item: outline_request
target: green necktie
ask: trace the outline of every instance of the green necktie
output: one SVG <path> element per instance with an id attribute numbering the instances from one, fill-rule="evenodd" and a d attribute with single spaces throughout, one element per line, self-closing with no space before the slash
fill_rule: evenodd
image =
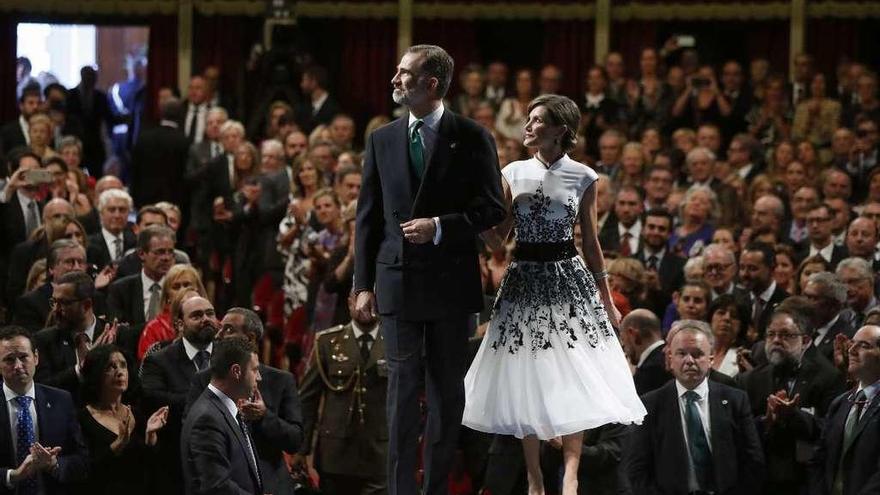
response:
<path id="1" fill-rule="evenodd" d="M 696 403 L 699 399 L 699 395 L 691 390 L 684 393 L 686 401 L 685 420 L 687 428 L 687 436 L 692 461 L 697 481 L 701 490 L 711 490 L 713 484 L 713 465 L 712 456 Z"/>
<path id="2" fill-rule="evenodd" d="M 409 151 L 410 163 L 417 177 L 421 180 L 424 173 L 425 167 L 423 152 L 424 148 L 422 139 L 419 130 L 425 123 L 421 120 L 417 120 L 412 125 L 410 129 L 409 142 Z"/>
<path id="3" fill-rule="evenodd" d="M 867 401 L 866 394 L 863 388 L 855 395 L 844 425 L 843 450 L 840 454 L 837 471 L 831 493 L 833 495 L 840 495 L 843 493 L 844 473 L 843 471 L 844 465 L 843 461 L 846 453 L 854 439 L 854 434 Z"/>

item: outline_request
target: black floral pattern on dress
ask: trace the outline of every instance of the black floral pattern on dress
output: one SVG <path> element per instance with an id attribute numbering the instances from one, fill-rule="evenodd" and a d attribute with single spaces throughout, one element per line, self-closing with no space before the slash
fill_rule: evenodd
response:
<path id="1" fill-rule="evenodd" d="M 553 262 L 515 261 L 508 267 L 493 306 L 490 327 L 487 337 L 493 350 L 515 354 L 525 347 L 535 357 L 539 351 L 551 350 L 556 342 L 567 348 L 574 348 L 578 342 L 585 342 L 593 348 L 599 347 L 604 339 L 617 337 L 611 327 L 606 310 L 600 299 L 596 282 L 579 257 Z M 556 194 L 545 195 L 545 183 L 541 180 L 532 194 L 518 194 L 514 203 L 515 240 L 525 242 L 557 242 L 571 240 L 578 210 L 579 200 L 575 190 L 561 190 Z"/>

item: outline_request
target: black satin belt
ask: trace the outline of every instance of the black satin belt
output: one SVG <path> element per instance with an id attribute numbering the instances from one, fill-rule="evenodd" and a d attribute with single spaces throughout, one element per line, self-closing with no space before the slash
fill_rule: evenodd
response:
<path id="1" fill-rule="evenodd" d="M 570 259 L 578 254 L 573 240 L 558 242 L 543 242 L 539 243 L 521 242 L 517 242 L 513 252 L 514 259 L 520 261 L 545 262 L 552 262 Z"/>

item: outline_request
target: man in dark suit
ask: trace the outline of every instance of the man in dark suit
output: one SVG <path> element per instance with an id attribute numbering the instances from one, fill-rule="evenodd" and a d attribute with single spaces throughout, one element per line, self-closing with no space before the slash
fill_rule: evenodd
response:
<path id="1" fill-rule="evenodd" d="M 40 356 L 40 361 L 34 378 L 41 383 L 67 390 L 78 403 L 80 383 L 80 368 L 89 350 L 98 345 L 114 343 L 132 356 L 136 348 L 137 336 L 127 328 L 108 325 L 106 321 L 96 316 L 94 310 L 95 285 L 90 276 L 82 271 L 72 271 L 62 276 L 54 283 L 51 302 L 55 324 L 36 333 L 33 338 L 34 344 Z"/>
<path id="2" fill-rule="evenodd" d="M 603 252 L 617 252 L 620 256 L 627 257 L 631 256 L 638 252 L 638 247 L 643 227 L 641 218 L 644 205 L 644 197 L 641 191 L 633 186 L 624 186 L 617 193 L 614 205 L 614 210 L 617 226 L 616 230 L 606 231 L 606 235 L 599 240 Z"/>
<path id="3" fill-rule="evenodd" d="M 624 350 L 630 362 L 635 365 L 635 372 L 633 377 L 637 392 L 640 396 L 660 387 L 670 380 L 672 376 L 666 368 L 665 355 L 665 343 L 661 337 L 661 323 L 658 317 L 650 311 L 645 309 L 635 309 L 622 319 L 620 326 L 620 339 Z"/>
<path id="4" fill-rule="evenodd" d="M 38 111 L 42 100 L 42 94 L 39 84 L 34 84 L 26 87 L 19 98 L 19 117 L 15 120 L 4 124 L 0 131 L 0 156 L 8 153 L 15 148 L 28 146 L 30 143 L 28 122 L 31 116 Z"/>
<path id="5" fill-rule="evenodd" d="M 181 482 L 182 478 L 179 447 L 183 414 L 193 377 L 197 372 L 208 368 L 213 350 L 213 339 L 220 327 L 211 303 L 202 297 L 185 300 L 178 315 L 171 315 L 175 328 L 182 337 L 165 348 L 146 357 L 142 366 L 142 383 L 145 410 L 150 413 L 164 406 L 169 406 L 168 425 L 159 432 L 160 470 L 159 485 L 165 493 L 183 493 Z"/>
<path id="6" fill-rule="evenodd" d="M 858 330 L 850 343 L 848 372 L 858 382 L 855 390 L 840 396 L 830 405 L 817 457 L 813 483 L 814 494 L 854 495 L 880 492 L 880 326 L 865 326 Z"/>
<path id="7" fill-rule="evenodd" d="M 17 299 L 12 322 L 23 327 L 34 333 L 41 329 L 45 326 L 50 310 L 50 300 L 53 291 L 52 282 L 57 283 L 63 275 L 72 271 L 86 269 L 85 249 L 78 243 L 71 239 L 59 239 L 51 245 L 47 258 L 47 264 L 48 278 L 47 283 L 25 294 Z"/>
<path id="8" fill-rule="evenodd" d="M 88 237 L 87 248 L 87 258 L 90 263 L 96 265 L 99 271 L 112 262 L 119 262 L 127 250 L 136 246 L 136 238 L 128 226 L 128 217 L 133 206 L 133 201 L 130 195 L 122 189 L 106 189 L 100 194 L 97 207 L 100 217 L 101 227 L 100 231 Z"/>
<path id="9" fill-rule="evenodd" d="M 740 257 L 739 268 L 739 279 L 742 286 L 749 291 L 752 321 L 760 339 L 762 338 L 767 325 L 775 307 L 788 297 L 788 293 L 772 279 L 775 266 L 775 252 L 771 245 L 754 241 L 745 247 Z"/>
<path id="10" fill-rule="evenodd" d="M 751 414 L 748 398 L 744 392 L 706 379 L 713 359 L 714 337 L 707 323 L 693 322 L 680 328 L 669 343 L 671 350 L 670 365 L 675 379 L 662 387 L 645 395 L 642 399 L 648 412 L 643 424 L 635 428 L 629 448 L 628 472 L 634 494 L 687 494 L 750 495 L 759 492 L 764 474 L 764 456 Z"/>
<path id="11" fill-rule="evenodd" d="M 189 143 L 200 143 L 204 138 L 204 134 L 206 126 L 207 111 L 210 107 L 210 103 L 207 99 L 208 95 L 208 90 L 207 83 L 204 77 L 198 74 L 192 76 L 188 87 L 187 96 L 187 100 L 181 113 L 179 127 L 187 138 Z"/>
<path id="12" fill-rule="evenodd" d="M 716 154 L 708 148 L 700 146 L 689 151 L 686 158 L 686 165 L 689 175 L 690 185 L 700 185 L 709 187 L 715 194 L 721 211 L 721 216 L 718 220 L 718 225 L 739 225 L 743 219 L 744 209 L 734 188 L 717 178 L 713 174 L 716 161 Z M 717 126 L 709 125 L 713 130 L 716 136 L 718 132 Z"/>
<path id="13" fill-rule="evenodd" d="M 79 85 L 71 89 L 67 95 L 66 104 L 69 115 L 76 117 L 81 122 L 83 130 L 82 141 L 83 146 L 82 155 L 82 161 L 92 176 L 99 177 L 104 174 L 102 169 L 106 156 L 106 151 L 102 136 L 102 125 L 106 127 L 108 132 L 112 134 L 113 118 L 107 94 L 95 87 L 97 80 L 97 72 L 92 66 L 83 66 L 80 71 L 81 81 Z M 114 98 L 119 96 L 114 94 Z"/>
<path id="14" fill-rule="evenodd" d="M 802 294 L 814 304 L 813 343 L 807 350 L 808 354 L 816 353 L 821 354 L 828 362 L 833 362 L 834 342 L 837 335 L 842 334 L 851 338 L 855 330 L 852 326 L 851 315 L 850 311 L 844 311 L 847 294 L 846 286 L 834 275 L 828 272 L 819 272 L 810 276 Z"/>
<path id="15" fill-rule="evenodd" d="M 242 415 L 250 424 L 265 491 L 274 495 L 293 495 L 293 487 L 284 457 L 284 452 L 293 453 L 299 450 L 303 442 L 302 414 L 294 376 L 288 372 L 261 364 L 259 368 L 262 379 L 258 384 L 258 390 L 240 408 Z M 236 307 L 229 309 L 220 324 L 221 328 L 218 338 L 246 338 L 255 346 L 262 340 L 263 326 L 258 315 L 250 309 Z M 207 387 L 211 379 L 210 370 L 201 370 L 194 378 L 187 400 L 187 407 L 191 407 Z"/>
<path id="16" fill-rule="evenodd" d="M 38 196 L 40 185 L 32 182 L 27 174 L 41 168 L 39 157 L 31 152 L 26 150 L 17 151 L 10 159 L 11 169 L 11 175 L 3 191 L 3 200 L 0 204 L 0 286 L 5 288 L 7 284 L 6 280 L 9 270 L 9 259 L 11 252 L 16 245 L 26 240 L 31 233 L 41 225 L 41 213 L 43 206 Z"/>
<path id="17" fill-rule="evenodd" d="M 183 427 L 180 451 L 182 460 L 186 495 L 241 494 L 266 494 L 263 477 L 257 461 L 255 443 L 250 432 L 251 428 L 240 409 L 258 392 L 258 384 L 261 378 L 255 345 L 245 337 L 220 339 L 216 344 L 211 367 L 211 382 L 189 411 Z"/>
<path id="18" fill-rule="evenodd" d="M 185 187 L 184 176 L 189 149 L 189 143 L 178 124 L 182 110 L 180 101 L 173 98 L 163 103 L 160 110 L 160 121 L 159 126 L 144 130 L 140 135 L 131 152 L 132 161 L 131 166 L 130 187 L 135 207 L 139 207 L 161 201 L 169 201 L 177 205 L 188 206 Z"/>
<path id="19" fill-rule="evenodd" d="M 853 314 L 853 328 L 860 328 L 868 312 L 877 307 L 879 303 L 875 293 L 875 271 L 872 266 L 873 255 L 871 261 L 858 257 L 852 257 L 846 258 L 839 263 L 835 272 L 839 280 L 847 286 L 847 307 Z M 871 219 L 859 218 L 867 222 L 873 223 Z"/>
<path id="20" fill-rule="evenodd" d="M 336 114 L 340 113 L 341 109 L 336 101 L 328 92 L 329 75 L 325 68 L 318 66 L 312 66 L 304 69 L 300 83 L 300 88 L 304 97 L 295 107 L 295 119 L 301 130 L 308 135 L 317 125 L 328 125 Z"/>
<path id="21" fill-rule="evenodd" d="M 168 212 L 154 205 L 147 205 L 138 210 L 135 224 L 132 228 L 133 232 L 138 236 L 146 227 L 155 226 L 170 227 Z M 141 258 L 141 254 L 136 247 L 127 251 L 119 262 L 115 274 L 117 279 L 140 273 L 143 268 L 143 262 Z M 173 256 L 174 258 L 174 264 L 190 264 L 190 260 L 187 254 L 183 251 L 175 248 Z"/>
<path id="22" fill-rule="evenodd" d="M 138 235 L 138 253 L 143 266 L 139 273 L 116 280 L 108 287 L 108 316 L 127 323 L 139 331 L 145 323 L 156 317 L 161 311 L 161 289 L 165 276 L 174 263 L 174 246 L 176 237 L 174 231 L 164 226 L 155 225 L 144 228 Z"/>
<path id="23" fill-rule="evenodd" d="M 803 352 L 811 343 L 810 333 L 811 323 L 803 313 L 782 308 L 774 311 L 767 329 L 764 345 L 768 363 L 736 377 L 748 395 L 767 460 L 767 477 L 763 493 L 785 495 L 799 495 L 807 485 L 808 463 L 821 431 L 821 421 L 831 401 L 844 390 L 843 375 L 828 362 L 819 356 L 805 357 Z"/>
<path id="24" fill-rule="evenodd" d="M 671 236 L 674 223 L 672 214 L 663 208 L 658 208 L 647 211 L 642 220 L 641 244 L 639 250 L 634 254 L 634 258 L 640 261 L 654 278 L 652 282 L 655 293 L 662 297 L 655 297 L 656 301 L 651 301 L 655 314 L 662 315 L 671 300 L 671 295 L 684 284 L 684 266 L 687 260 L 667 250 L 668 241 Z"/>
<path id="25" fill-rule="evenodd" d="M 417 493 L 415 475 L 420 417 L 418 399 L 422 372 L 427 383 L 428 422 L 426 426 L 424 491 L 428 494 L 445 493 L 463 411 L 463 379 L 467 365 L 465 348 L 475 322 L 472 314 L 479 312 L 483 304 L 475 237 L 501 221 L 505 214 L 499 169 L 491 136 L 474 122 L 445 111 L 441 102 L 451 79 L 453 60 L 441 47 L 421 45 L 406 50 L 393 79 L 395 101 L 410 108 L 407 115 L 371 134 L 365 154 L 365 164 L 357 217 L 355 283 L 356 309 L 365 319 L 375 313 L 381 314 L 389 366 L 389 494 Z"/>
<path id="26" fill-rule="evenodd" d="M 41 493 L 47 495 L 65 495 L 75 482 L 85 479 L 89 466 L 89 457 L 77 418 L 77 410 L 69 394 L 65 391 L 34 382 L 35 369 L 39 358 L 27 331 L 19 327 L 6 327 L 0 331 L 0 373 L 2 371 L 4 399 L 0 404 L 0 416 L 5 424 L 0 430 L 0 467 L 0 494 Z"/>
<path id="27" fill-rule="evenodd" d="M 228 114 L 224 108 L 216 107 L 210 109 L 206 119 L 205 139 L 198 143 L 194 144 L 190 147 L 184 177 L 185 182 L 191 191 L 189 203 L 189 231 L 195 233 L 196 251 L 196 262 L 204 272 L 208 261 L 207 256 L 210 249 L 210 234 L 212 222 L 211 198 L 208 198 L 211 175 L 211 165 L 213 161 L 224 155 L 224 150 L 220 140 L 220 129 L 228 120 Z"/>
<path id="28" fill-rule="evenodd" d="M 807 231 L 807 239 L 801 243 L 796 252 L 796 260 L 798 264 L 808 257 L 818 255 L 831 265 L 832 272 L 841 260 L 847 257 L 846 247 L 834 244 L 831 227 L 832 223 L 832 215 L 829 207 L 823 203 L 815 204 L 806 215 Z"/>
<path id="29" fill-rule="evenodd" d="M 321 486 L 327 493 L 366 494 L 385 493 L 387 477 L 385 461 L 388 453 L 388 431 L 386 419 L 386 399 L 388 383 L 388 364 L 385 354 L 385 342 L 376 316 L 364 321 L 354 310 L 354 296 L 349 296 L 349 306 L 354 319 L 348 324 L 336 326 L 318 333 L 307 370 L 300 387 L 306 437 L 295 462 L 301 464 L 312 451 L 313 437 L 317 433 L 314 464 L 320 471 Z M 350 404 L 355 404 L 356 409 L 352 412 Z"/>

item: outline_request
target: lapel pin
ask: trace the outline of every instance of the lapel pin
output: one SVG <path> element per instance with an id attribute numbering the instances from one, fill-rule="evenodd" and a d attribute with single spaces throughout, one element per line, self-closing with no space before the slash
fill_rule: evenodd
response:
<path id="1" fill-rule="evenodd" d="M 51 404 L 52 403 L 48 402 L 46 404 L 47 409 L 50 408 L 51 408 Z"/>
<path id="2" fill-rule="evenodd" d="M 723 405 L 727 405 L 728 404 L 728 400 L 725 399 L 721 401 L 722 406 Z"/>
<path id="3" fill-rule="evenodd" d="M 457 142 L 454 142 L 450 143 L 450 149 L 456 149 L 457 145 Z"/>

